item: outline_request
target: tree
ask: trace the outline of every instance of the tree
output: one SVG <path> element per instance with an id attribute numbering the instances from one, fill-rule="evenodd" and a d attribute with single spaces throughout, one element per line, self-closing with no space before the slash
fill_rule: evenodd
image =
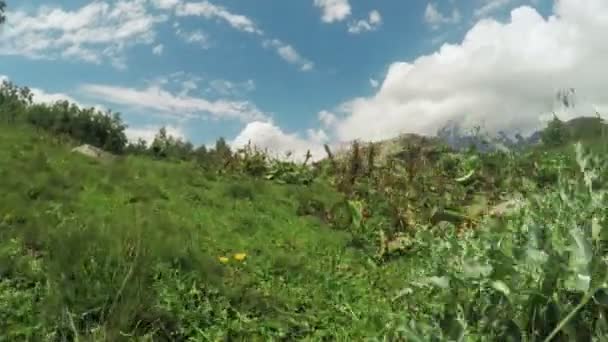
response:
<path id="1" fill-rule="evenodd" d="M 156 135 L 154 141 L 152 142 L 151 149 L 153 155 L 158 158 L 167 158 L 167 149 L 168 143 L 169 138 L 167 134 L 166 128 L 163 126 Z"/>
<path id="2" fill-rule="evenodd" d="M 6 4 L 4 0 L 0 0 L 0 24 L 4 23 L 5 19 L 6 21 L 5 12 L 6 8 Z"/>
<path id="3" fill-rule="evenodd" d="M 143 139 L 142 138 L 138 138 L 136 142 L 130 142 L 125 148 L 125 152 L 128 154 L 145 155 L 148 151 L 148 146 L 147 142 Z"/>
<path id="4" fill-rule="evenodd" d="M 549 122 L 547 126 L 541 133 L 541 139 L 543 143 L 547 146 L 555 147 L 560 146 L 567 142 L 569 138 L 569 134 L 568 130 L 563 121 L 562 121 L 554 114 L 553 120 Z"/>

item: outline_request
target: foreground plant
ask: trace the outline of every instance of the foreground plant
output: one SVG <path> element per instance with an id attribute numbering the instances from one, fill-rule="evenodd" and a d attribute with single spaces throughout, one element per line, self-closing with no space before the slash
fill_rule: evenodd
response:
<path id="1" fill-rule="evenodd" d="M 560 341 L 565 340 L 588 341 L 592 340 L 605 341 L 608 334 L 608 284 L 607 241 L 608 199 L 604 190 L 594 189 L 593 184 L 608 169 L 595 158 L 594 168 L 589 167 L 594 159 L 584 154 L 580 143 L 576 148 L 576 157 L 581 176 L 575 179 L 560 176 L 560 186 L 528 197 L 527 205 L 510 218 L 503 220 L 485 220 L 483 230 L 468 233 L 462 240 L 452 235 L 441 238 L 420 234 L 419 247 L 428 252 L 435 275 L 426 275 L 401 292 L 400 299 L 409 293 L 432 296 L 433 302 L 425 314 L 420 314 L 417 321 L 407 320 L 390 328 L 389 336 L 399 336 L 414 340 L 427 340 L 431 337 L 439 339 L 460 340 Z"/>

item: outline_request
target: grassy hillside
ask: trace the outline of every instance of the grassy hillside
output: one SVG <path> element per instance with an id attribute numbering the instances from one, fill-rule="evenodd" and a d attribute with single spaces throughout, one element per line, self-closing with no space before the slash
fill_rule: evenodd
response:
<path id="1" fill-rule="evenodd" d="M 8 340 L 71 339 L 75 333 L 91 335 L 93 339 L 128 340 L 130 335 L 152 337 L 156 340 L 214 340 L 227 337 L 246 340 L 279 337 L 290 339 L 300 336 L 360 339 L 380 332 L 395 309 L 389 304 L 390 289 L 397 288 L 407 276 L 408 261 L 382 271 L 371 268 L 362 252 L 349 246 L 349 234 L 330 229 L 317 217 L 296 215 L 299 206 L 312 199 L 329 206 L 341 196 L 320 183 L 309 187 L 272 184 L 266 181 L 203 173 L 195 164 L 159 162 L 139 157 L 124 157 L 108 165 L 70 152 L 70 146 L 56 143 L 56 139 L 24 127 L 0 126 L 0 186 L 3 196 L 0 206 L 0 329 Z M 244 261 L 234 260 L 234 253 L 246 253 Z M 230 260 L 225 263 L 219 260 L 223 255 Z"/>
<path id="2" fill-rule="evenodd" d="M 386 165 L 364 164 L 370 149 L 347 153 L 332 172 L 328 160 L 319 165 L 321 172 L 309 185 L 284 184 L 271 178 L 208 169 L 193 161 L 172 161 L 125 154 L 104 162 L 69 152 L 75 144 L 21 124 L 0 124 L 0 292 L 0 340 L 65 341 L 258 341 L 279 340 L 344 341 L 371 340 L 409 341 L 450 340 L 493 341 L 587 340 L 608 334 L 605 318 L 608 313 L 607 250 L 608 199 L 604 194 L 608 167 L 604 160 L 570 144 L 548 149 L 478 155 L 473 151 L 432 153 L 409 145 Z M 521 208 L 500 216 L 491 215 L 492 206 L 517 195 Z M 253 171 L 258 160 L 255 154 L 239 161 Z M 604 145 L 595 141 L 596 152 Z"/>

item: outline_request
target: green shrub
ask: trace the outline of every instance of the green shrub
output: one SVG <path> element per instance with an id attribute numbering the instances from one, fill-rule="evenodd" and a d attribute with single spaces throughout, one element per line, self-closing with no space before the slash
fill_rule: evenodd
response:
<path id="1" fill-rule="evenodd" d="M 248 183 L 236 182 L 227 186 L 225 191 L 225 195 L 233 199 L 242 200 L 253 200 L 256 195 L 255 189 L 252 184 Z"/>

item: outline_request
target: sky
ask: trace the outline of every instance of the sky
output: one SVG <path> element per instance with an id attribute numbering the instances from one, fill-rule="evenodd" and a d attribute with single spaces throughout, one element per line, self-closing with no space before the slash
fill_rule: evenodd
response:
<path id="1" fill-rule="evenodd" d="M 250 142 L 277 154 L 290 151 L 303 156 L 309 148 L 319 158 L 324 143 L 336 146 L 355 139 L 375 141 L 394 137 L 402 133 L 433 134 L 448 122 L 482 126 L 489 132 L 503 131 L 528 133 L 540 127 L 546 115 L 556 109 L 555 92 L 565 88 L 576 88 L 577 109 L 559 115 L 572 116 L 608 112 L 608 92 L 604 91 L 608 78 L 608 45 L 602 37 L 608 29 L 608 1 L 602 0 L 288 0 L 24 0 L 8 1 L 7 21 L 0 29 L 0 77 L 31 88 L 37 102 L 53 102 L 61 99 L 122 113 L 129 139 L 152 139 L 160 127 L 166 126 L 169 133 L 197 144 L 212 145 L 220 135 L 236 147 Z"/>

